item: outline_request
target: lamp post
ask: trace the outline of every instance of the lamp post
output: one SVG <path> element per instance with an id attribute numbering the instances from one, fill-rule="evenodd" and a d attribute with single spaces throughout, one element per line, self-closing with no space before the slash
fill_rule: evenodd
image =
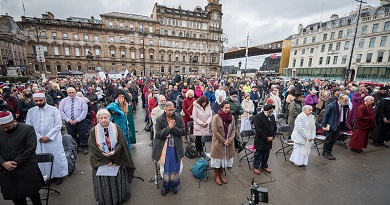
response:
<path id="1" fill-rule="evenodd" d="M 224 52 L 224 43 L 228 43 L 228 36 L 224 33 L 222 33 L 221 37 L 219 42 L 221 43 L 221 49 L 220 54 L 221 52 L 220 56 L 221 60 L 220 58 L 221 63 L 220 61 L 221 64 L 220 73 L 221 77 L 223 75 L 223 71 L 222 66 L 223 68 Z"/>

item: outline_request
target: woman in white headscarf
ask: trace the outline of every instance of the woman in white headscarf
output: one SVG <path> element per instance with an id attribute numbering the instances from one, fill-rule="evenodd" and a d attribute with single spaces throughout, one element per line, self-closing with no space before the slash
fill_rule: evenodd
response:
<path id="1" fill-rule="evenodd" d="M 308 159 L 312 143 L 316 135 L 316 129 L 314 116 L 312 114 L 312 106 L 307 105 L 302 108 L 302 112 L 296 117 L 294 129 L 291 138 L 294 142 L 293 151 L 291 155 L 290 160 L 295 165 L 300 167 L 308 164 Z"/>

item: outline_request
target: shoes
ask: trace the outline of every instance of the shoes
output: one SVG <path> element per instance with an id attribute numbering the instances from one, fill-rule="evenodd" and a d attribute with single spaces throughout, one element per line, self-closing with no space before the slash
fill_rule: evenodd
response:
<path id="1" fill-rule="evenodd" d="M 215 179 L 215 180 L 218 185 L 222 185 L 222 183 L 220 177 L 220 173 L 219 169 L 214 169 Z"/>
<path id="2" fill-rule="evenodd" d="M 161 195 L 164 196 L 169 192 L 169 190 L 164 188 L 163 186 L 161 189 Z"/>
<path id="3" fill-rule="evenodd" d="M 85 148 L 84 150 L 83 148 L 83 154 L 86 155 L 89 153 L 89 150 Z"/>
<path id="4" fill-rule="evenodd" d="M 59 177 L 61 178 L 57 178 L 56 183 L 56 185 L 60 185 L 63 181 L 63 177 Z"/>
<path id="5" fill-rule="evenodd" d="M 295 163 L 293 164 L 297 167 L 305 167 L 305 165 L 300 165 Z"/>
<path id="6" fill-rule="evenodd" d="M 269 168 L 261 167 L 261 169 L 268 173 L 271 173 L 272 172 Z"/>
<path id="7" fill-rule="evenodd" d="M 330 152 L 329 155 L 331 156 L 332 160 L 336 160 L 336 156 L 335 158 L 334 155 L 333 156 Z"/>
<path id="8" fill-rule="evenodd" d="M 255 174 L 261 175 L 260 174 L 260 170 L 255 168 L 253 170 Z"/>
<path id="9" fill-rule="evenodd" d="M 329 160 L 333 160 L 332 156 L 331 156 L 327 153 L 326 152 L 321 155 L 323 156 Z"/>
<path id="10" fill-rule="evenodd" d="M 376 147 L 379 147 L 379 144 L 375 142 L 373 142 L 372 145 Z"/>
<path id="11" fill-rule="evenodd" d="M 220 176 L 219 174 L 222 183 L 226 184 L 227 182 L 227 180 L 224 175 L 224 170 L 225 169 L 221 168 L 219 170 Z"/>
<path id="12" fill-rule="evenodd" d="M 351 151 L 356 153 L 360 153 L 364 151 L 361 150 L 353 149 L 351 147 Z"/>
<path id="13" fill-rule="evenodd" d="M 388 145 L 384 143 L 381 143 L 377 145 L 383 146 L 389 148 L 389 145 Z"/>
<path id="14" fill-rule="evenodd" d="M 176 194 L 178 193 L 178 188 L 173 188 L 172 191 L 175 195 Z"/>

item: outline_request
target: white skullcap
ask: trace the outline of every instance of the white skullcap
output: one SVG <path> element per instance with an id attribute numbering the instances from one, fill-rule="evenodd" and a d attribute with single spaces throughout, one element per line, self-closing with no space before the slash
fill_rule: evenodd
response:
<path id="1" fill-rule="evenodd" d="M 33 96 L 33 98 L 46 98 L 44 93 L 34 93 Z"/>

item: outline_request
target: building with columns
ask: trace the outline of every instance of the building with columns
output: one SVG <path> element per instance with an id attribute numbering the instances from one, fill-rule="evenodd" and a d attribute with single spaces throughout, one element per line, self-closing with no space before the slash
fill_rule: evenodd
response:
<path id="1" fill-rule="evenodd" d="M 209 0 L 205 10 L 198 6 L 193 10 L 185 10 L 180 7 L 170 8 L 156 3 L 150 17 L 141 15 L 115 12 L 100 14 L 101 19 L 90 18 L 70 17 L 66 19 L 56 19 L 51 12 L 43 13 L 41 18 L 23 16 L 21 23 L 26 39 L 27 58 L 30 65 L 29 68 L 34 74 L 39 75 L 43 73 L 50 77 L 58 76 L 59 72 L 67 70 L 80 71 L 87 73 L 95 73 L 100 70 L 113 73 L 120 73 L 126 70 L 133 74 L 142 76 L 173 75 L 177 72 L 187 75 L 203 75 L 207 76 L 214 75 L 214 72 L 219 71 L 220 39 L 222 32 L 222 6 L 218 0 Z M 36 50 L 38 45 L 42 45 L 46 62 L 41 63 L 37 61 Z M 88 58 L 90 52 L 94 58 Z"/>
<path id="2" fill-rule="evenodd" d="M 311 24 L 305 27 L 301 25 L 298 28 L 298 33 L 293 35 L 289 66 L 282 71 L 284 76 L 303 78 L 323 78 L 343 81 L 349 61 L 355 32 L 358 10 L 354 10 L 348 15 L 344 17 L 340 17 L 336 14 L 332 15 L 328 21 Z M 355 81 L 366 80 L 370 80 L 382 82 L 389 82 L 390 70 L 390 43 L 388 39 L 390 36 L 390 0 L 380 0 L 380 6 L 376 7 L 368 6 L 363 6 L 361 10 L 360 18 L 351 64 L 351 71 L 348 80 Z"/>

